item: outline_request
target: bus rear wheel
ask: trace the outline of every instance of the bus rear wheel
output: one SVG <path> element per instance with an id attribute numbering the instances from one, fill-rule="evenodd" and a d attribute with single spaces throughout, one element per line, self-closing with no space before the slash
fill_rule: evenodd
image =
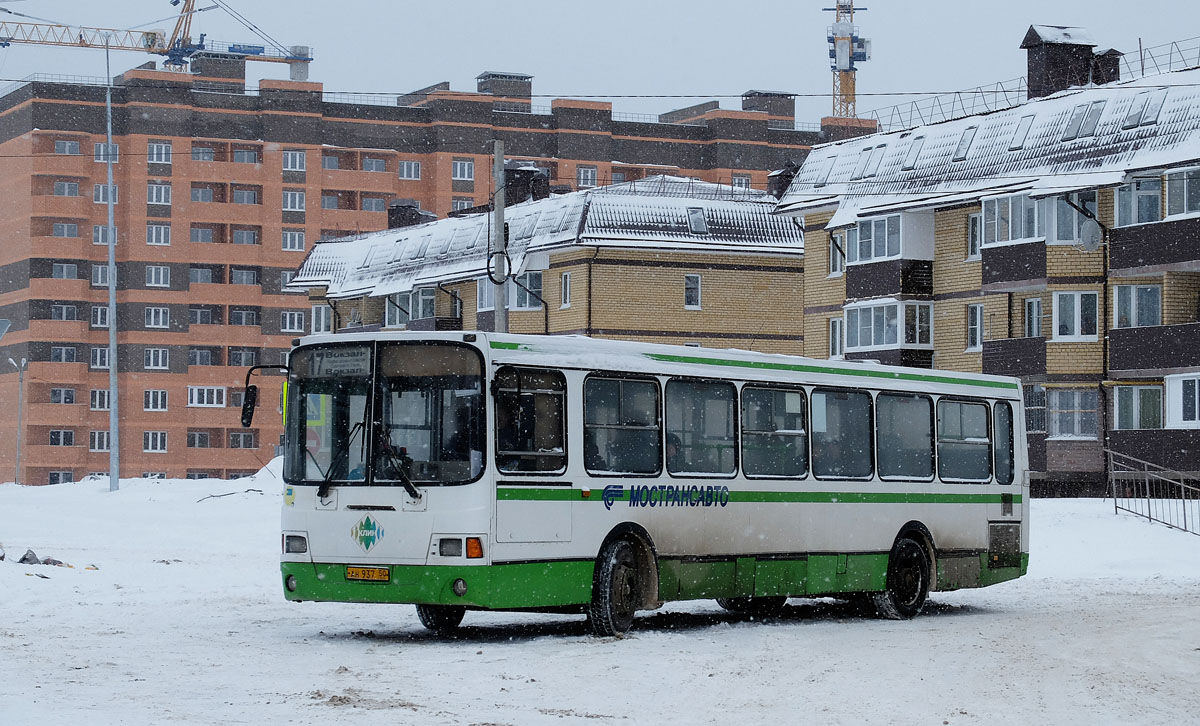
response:
<path id="1" fill-rule="evenodd" d="M 730 612 L 766 617 L 774 616 L 781 613 L 787 602 L 787 596 L 766 596 L 764 597 L 749 597 L 717 598 L 716 601 L 720 607 Z"/>
<path id="2" fill-rule="evenodd" d="M 631 628 L 640 599 L 640 585 L 636 559 L 632 545 L 627 540 L 613 540 L 605 544 L 597 558 L 592 597 L 588 612 L 592 633 L 597 636 L 621 636 Z"/>
<path id="3" fill-rule="evenodd" d="M 889 556 L 885 591 L 872 594 L 876 608 L 881 617 L 896 620 L 913 618 L 921 612 L 929 592 L 931 565 L 923 545 L 912 539 L 903 537 L 896 541 Z"/>
<path id="4" fill-rule="evenodd" d="M 436 633 L 447 633 L 457 628 L 463 620 L 465 613 L 465 607 L 450 605 L 433 605 L 417 604 L 416 609 L 418 617 L 423 626 Z"/>

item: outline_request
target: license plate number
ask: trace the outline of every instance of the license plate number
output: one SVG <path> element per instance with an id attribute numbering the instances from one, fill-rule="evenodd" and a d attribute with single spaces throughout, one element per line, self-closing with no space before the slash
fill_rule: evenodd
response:
<path id="1" fill-rule="evenodd" d="M 347 566 L 345 576 L 347 580 L 356 580 L 382 582 L 387 582 L 390 578 L 390 572 L 389 568 L 383 567 L 359 567 Z"/>

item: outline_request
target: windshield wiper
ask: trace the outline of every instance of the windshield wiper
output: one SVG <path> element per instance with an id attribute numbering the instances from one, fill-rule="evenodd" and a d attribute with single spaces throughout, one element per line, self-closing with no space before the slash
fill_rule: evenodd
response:
<path id="1" fill-rule="evenodd" d="M 409 495 L 415 500 L 421 500 L 422 492 L 413 482 L 409 476 L 407 470 L 411 466 L 412 460 L 403 449 L 398 454 L 390 443 L 384 445 L 381 452 L 386 458 L 386 464 L 389 470 L 387 474 L 396 473 L 395 477 L 388 476 L 376 478 L 398 479 Z"/>
<path id="2" fill-rule="evenodd" d="M 347 456 L 353 444 L 348 442 L 347 446 L 340 449 L 331 461 L 328 468 L 323 474 L 322 482 L 317 492 L 318 499 L 323 499 L 327 497 L 332 484 L 334 472 L 337 470 L 337 465 Z M 354 425 L 349 434 L 348 441 L 352 442 L 356 434 L 361 434 L 365 427 L 365 422 L 359 422 Z M 320 470 L 319 463 L 316 467 Z"/>

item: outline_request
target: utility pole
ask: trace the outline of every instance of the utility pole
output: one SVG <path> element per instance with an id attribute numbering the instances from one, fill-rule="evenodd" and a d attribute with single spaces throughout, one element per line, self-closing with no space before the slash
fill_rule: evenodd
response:
<path id="1" fill-rule="evenodd" d="M 492 280 L 495 284 L 494 321 L 493 331 L 502 333 L 507 332 L 507 281 L 508 271 L 504 225 L 505 189 L 504 156 L 503 142 L 497 138 L 494 142 L 493 173 L 494 177 L 493 214 L 493 236 L 491 242 L 492 259 L 494 260 L 496 277 Z"/>
<path id="2" fill-rule="evenodd" d="M 106 147 L 105 152 L 107 176 L 107 220 L 106 239 L 107 243 L 108 307 L 108 346 L 107 350 L 109 369 L 109 487 L 111 493 L 119 489 L 120 458 L 119 453 L 119 415 L 117 337 L 118 320 L 116 302 L 117 269 L 115 259 L 116 230 L 114 223 L 114 194 L 112 115 L 111 95 L 112 79 L 109 58 L 109 36 L 105 36 L 106 64 Z"/>
<path id="3" fill-rule="evenodd" d="M 22 358 L 19 366 L 13 358 L 8 358 L 9 362 L 17 368 L 18 374 L 17 428 L 16 443 L 16 455 L 14 481 L 16 484 L 20 484 L 21 472 L 22 428 L 23 394 L 24 387 L 23 382 L 24 374 L 27 364 L 27 358 Z"/>

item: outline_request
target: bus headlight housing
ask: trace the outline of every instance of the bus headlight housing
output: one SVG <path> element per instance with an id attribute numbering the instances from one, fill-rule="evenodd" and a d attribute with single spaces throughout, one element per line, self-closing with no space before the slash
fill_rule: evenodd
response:
<path id="1" fill-rule="evenodd" d="M 288 554 L 302 554 L 307 553 L 307 542 L 306 537 L 299 535 L 285 535 L 284 542 L 284 552 Z"/>

